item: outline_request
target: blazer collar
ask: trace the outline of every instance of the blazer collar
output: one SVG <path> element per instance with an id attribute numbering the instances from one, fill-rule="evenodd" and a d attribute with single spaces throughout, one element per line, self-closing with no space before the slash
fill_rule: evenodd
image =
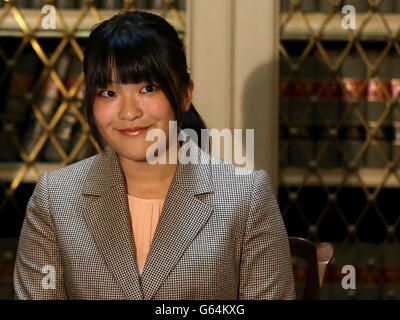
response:
<path id="1" fill-rule="evenodd" d="M 189 194 L 196 195 L 214 191 L 212 176 L 210 155 L 206 153 L 193 142 L 191 140 L 187 143 L 183 144 L 180 148 L 182 153 L 186 153 L 189 149 L 193 151 L 198 163 L 189 163 L 185 164 L 180 162 L 178 157 L 178 162 L 176 171 L 173 182 L 186 189 Z M 103 195 L 108 190 L 118 184 L 124 183 L 124 176 L 119 161 L 117 153 L 107 146 L 104 151 L 95 157 L 88 173 L 83 189 L 83 194 L 92 195 Z"/>
<path id="2" fill-rule="evenodd" d="M 185 250 L 205 224 L 213 211 L 213 207 L 202 200 L 197 195 L 214 192 L 211 169 L 210 156 L 193 143 L 189 142 L 180 147 L 183 153 L 190 148 L 193 153 L 198 155 L 198 164 L 191 163 L 185 164 L 179 161 L 176 171 L 168 191 L 141 277 L 137 268 L 129 210 L 123 173 L 119 163 L 117 154 L 110 148 L 106 148 L 105 152 L 94 159 L 83 188 L 83 193 L 92 196 L 92 200 L 84 211 L 85 220 L 98 248 L 111 272 L 128 299 L 152 299 L 173 268 L 182 256 Z"/>

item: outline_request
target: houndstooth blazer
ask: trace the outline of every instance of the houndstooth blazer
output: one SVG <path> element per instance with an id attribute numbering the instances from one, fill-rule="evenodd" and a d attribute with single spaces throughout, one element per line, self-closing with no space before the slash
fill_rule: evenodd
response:
<path id="1" fill-rule="evenodd" d="M 267 173 L 263 170 L 252 171 L 225 161 L 215 164 L 219 160 L 195 146 L 200 155 L 198 164 L 179 162 L 164 204 L 142 275 L 139 274 L 135 259 L 135 253 L 124 176 L 116 153 L 107 146 L 105 152 L 58 170 L 42 173 L 29 201 L 19 240 L 14 271 L 15 299 L 188 299 L 195 300 L 242 299 L 295 299 L 294 281 L 287 233 Z"/>

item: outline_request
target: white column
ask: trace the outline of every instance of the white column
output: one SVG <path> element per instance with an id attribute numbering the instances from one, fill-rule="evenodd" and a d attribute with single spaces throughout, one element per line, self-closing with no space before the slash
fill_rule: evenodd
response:
<path id="1" fill-rule="evenodd" d="M 187 0 L 187 52 L 191 75 L 195 86 L 193 96 L 193 103 L 205 120 L 208 127 L 220 129 L 227 128 L 232 129 L 255 129 L 254 169 L 268 170 L 276 192 L 278 172 L 278 101 L 279 13 L 279 1 L 263 0 Z"/>

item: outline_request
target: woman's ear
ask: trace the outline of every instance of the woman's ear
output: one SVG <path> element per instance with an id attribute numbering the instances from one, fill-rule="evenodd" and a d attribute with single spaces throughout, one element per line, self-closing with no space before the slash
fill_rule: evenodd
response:
<path id="1" fill-rule="evenodd" d="M 190 105 L 192 100 L 192 93 L 194 88 L 194 84 L 192 80 L 190 80 L 190 84 L 186 92 L 185 99 L 183 106 L 183 111 L 185 112 L 189 110 L 190 109 Z"/>

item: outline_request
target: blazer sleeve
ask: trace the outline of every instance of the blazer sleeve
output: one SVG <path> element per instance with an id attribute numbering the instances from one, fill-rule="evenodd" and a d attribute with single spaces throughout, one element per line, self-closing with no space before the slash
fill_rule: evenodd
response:
<path id="1" fill-rule="evenodd" d="M 48 173 L 44 172 L 40 176 L 33 193 L 28 203 L 24 220 L 19 239 L 14 270 L 14 299 L 32 299 L 36 300 L 43 299 L 68 299 L 64 284 L 62 265 L 57 245 L 55 230 L 51 216 L 48 198 Z"/>
<path id="2" fill-rule="evenodd" d="M 289 243 L 288 237 L 278 205 L 273 193 L 272 185 L 267 173 L 263 170 L 257 170 L 255 173 L 254 182 L 252 188 L 248 217 L 244 235 L 240 268 L 239 299 L 257 300 L 266 299 L 276 299 L 283 300 L 296 298 L 293 273 Z"/>

